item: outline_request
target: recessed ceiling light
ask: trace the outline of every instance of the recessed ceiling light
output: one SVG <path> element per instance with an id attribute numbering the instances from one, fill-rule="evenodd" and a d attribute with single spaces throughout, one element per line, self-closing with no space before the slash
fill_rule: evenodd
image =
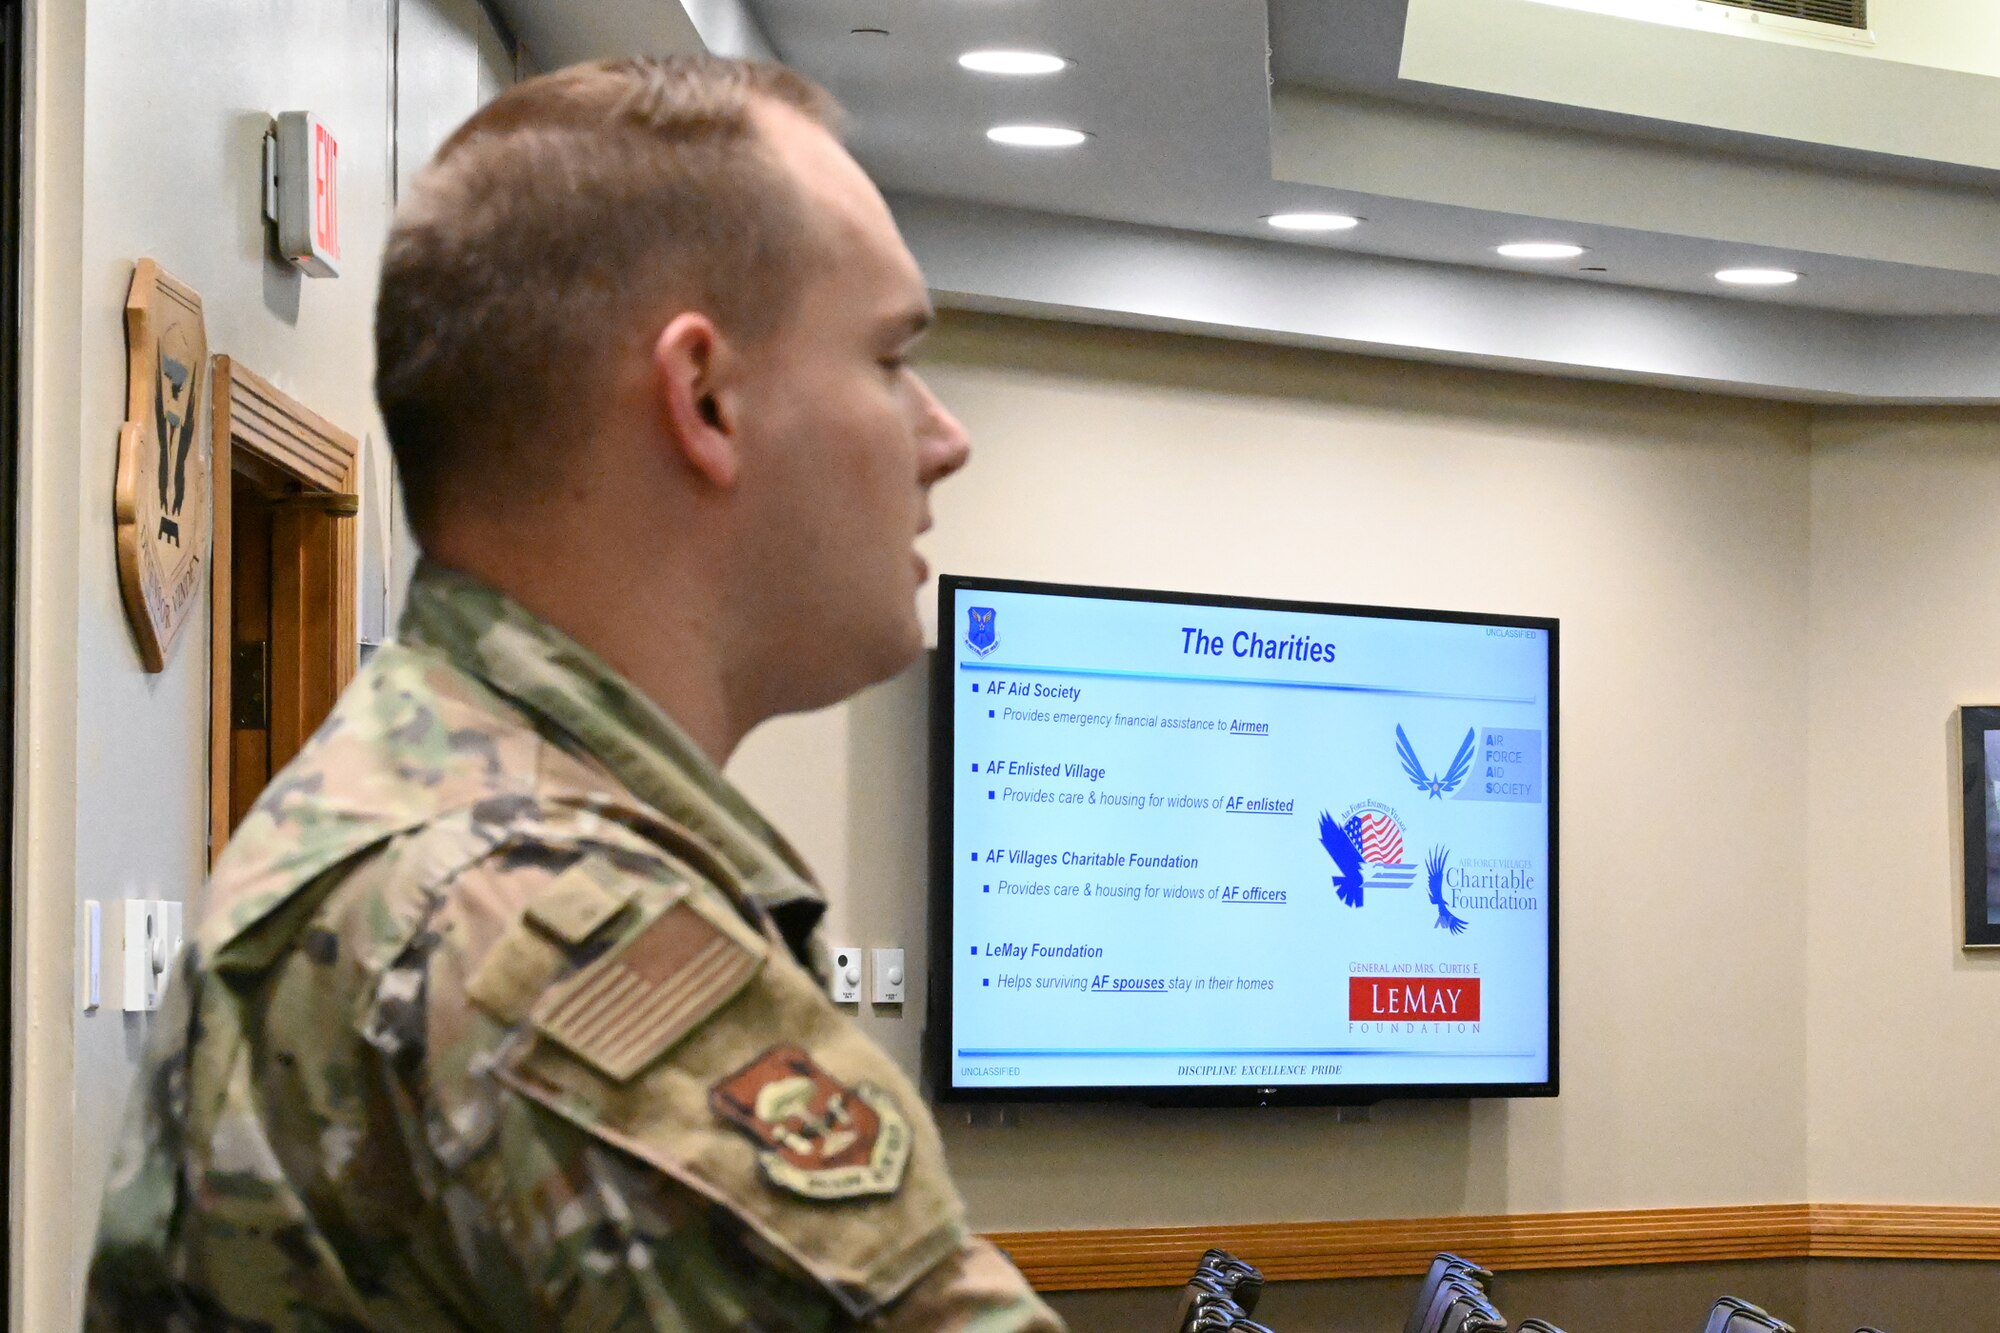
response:
<path id="1" fill-rule="evenodd" d="M 1073 128 L 1038 125 L 1003 125 L 990 128 L 987 132 L 988 140 L 1005 145 L 1034 148 L 1060 148 L 1081 145 L 1089 136 L 1084 132 Z"/>
<path id="2" fill-rule="evenodd" d="M 967 70 L 995 75 L 1028 76 L 1053 74 L 1063 69 L 1070 63 L 1062 57 L 1051 54 L 1020 50 L 989 49 L 965 52 L 958 59 L 958 64 Z"/>
<path id="3" fill-rule="evenodd" d="M 1331 232 L 1351 229 L 1359 225 L 1361 219 L 1350 215 L 1316 212 L 1297 212 L 1269 215 L 1265 219 L 1269 226 L 1280 230 L 1303 232 Z"/>
<path id="4" fill-rule="evenodd" d="M 1713 277 L 1726 284 L 1752 286 L 1782 286 L 1798 281 L 1801 275 L 1795 271 L 1767 268 L 1740 268 L 1717 271 Z"/>
<path id="5" fill-rule="evenodd" d="M 1585 248 L 1574 244 L 1550 242 L 1520 242 L 1503 244 L 1496 247 L 1497 253 L 1506 258 L 1533 260 L 1556 260 L 1574 258 L 1586 252 Z"/>

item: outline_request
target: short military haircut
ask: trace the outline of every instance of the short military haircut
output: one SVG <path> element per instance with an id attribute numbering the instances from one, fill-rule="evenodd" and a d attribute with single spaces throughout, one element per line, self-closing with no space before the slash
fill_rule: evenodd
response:
<path id="1" fill-rule="evenodd" d="M 760 100 L 786 106 L 837 132 L 839 109 L 819 86 L 780 65 L 708 57 L 629 58 L 575 66 L 510 87 L 460 127 L 416 178 L 400 205 L 386 250 L 376 313 L 376 391 L 415 531 L 425 538 L 454 500 L 478 503 L 559 482 L 563 459 L 550 456 L 564 432 L 590 424 L 590 407 L 623 357 L 645 353 L 664 322 L 683 309 L 706 312 L 727 335 L 753 341 L 780 325 L 813 261 L 816 236 L 801 193 L 760 137 L 751 113 Z"/>

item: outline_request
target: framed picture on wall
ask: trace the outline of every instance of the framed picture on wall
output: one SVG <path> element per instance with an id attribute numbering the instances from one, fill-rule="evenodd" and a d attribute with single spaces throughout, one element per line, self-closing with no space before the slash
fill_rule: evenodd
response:
<path id="1" fill-rule="evenodd" d="M 2000 947 L 2000 706 L 1962 707 L 1961 723 L 1965 857 L 1965 947 Z"/>

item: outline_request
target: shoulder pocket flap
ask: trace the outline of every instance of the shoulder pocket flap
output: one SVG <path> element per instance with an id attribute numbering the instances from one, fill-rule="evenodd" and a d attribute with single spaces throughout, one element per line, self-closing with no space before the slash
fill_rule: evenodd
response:
<path id="1" fill-rule="evenodd" d="M 631 901 L 634 893 L 629 883 L 601 858 L 588 857 L 557 877 L 530 902 L 526 910 L 527 919 L 567 946 L 581 946 L 616 917 Z"/>

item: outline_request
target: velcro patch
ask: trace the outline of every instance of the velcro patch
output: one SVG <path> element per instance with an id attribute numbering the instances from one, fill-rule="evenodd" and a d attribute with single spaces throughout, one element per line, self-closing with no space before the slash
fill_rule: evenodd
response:
<path id="1" fill-rule="evenodd" d="M 562 942 L 573 947 L 582 945 L 630 903 L 633 894 L 629 887 L 603 884 L 596 870 L 598 861 L 587 859 L 558 876 L 536 895 L 526 908 L 527 919 Z"/>
<path id="2" fill-rule="evenodd" d="M 912 1129 L 891 1096 L 870 1083 L 843 1084 L 799 1046 L 781 1043 L 710 1088 L 710 1109 L 755 1139 L 764 1149 L 758 1164 L 771 1184 L 807 1198 L 826 1201 L 894 1194 L 900 1186 L 913 1146 Z"/>
<path id="3" fill-rule="evenodd" d="M 531 1013 L 538 1030 L 617 1082 L 629 1080 L 728 1002 L 746 985 L 763 961 L 763 954 L 740 934 L 718 924 L 683 897 L 621 945 L 542 995 Z"/>
<path id="4" fill-rule="evenodd" d="M 525 1019 L 537 999 L 567 964 L 563 950 L 540 934 L 517 926 L 502 934 L 465 984 L 468 998 L 508 1027 Z"/>

